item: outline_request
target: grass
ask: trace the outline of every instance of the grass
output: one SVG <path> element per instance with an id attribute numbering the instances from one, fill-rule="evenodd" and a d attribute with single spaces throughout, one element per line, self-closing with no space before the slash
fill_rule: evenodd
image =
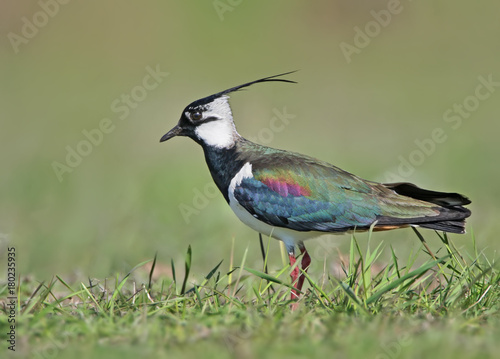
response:
<path id="1" fill-rule="evenodd" d="M 351 239 L 349 261 L 341 264 L 344 275 L 338 279 L 326 273 L 318 280 L 307 274 L 308 287 L 301 298 L 298 310 L 290 311 L 290 266 L 265 274 L 266 260 L 262 268 L 248 268 L 245 262 L 246 251 L 238 265 L 231 264 L 229 272 L 220 271 L 222 262 L 215 263 L 213 269 L 203 277 L 192 273 L 192 249 L 188 246 L 183 273 L 171 263 L 171 276 L 158 277 L 154 274 L 159 265 L 156 258 L 138 265 L 125 275 L 119 273 L 112 279 L 69 283 L 58 275 L 46 283 L 37 283 L 23 277 L 18 288 L 18 347 L 22 354 L 42 358 L 60 358 L 72 355 L 88 357 L 135 357 L 139 355 L 187 358 L 196 355 L 221 358 L 242 357 L 291 357 L 318 356 L 395 358 L 400 357 L 494 357 L 500 348 L 498 340 L 500 333 L 500 272 L 475 245 L 473 254 L 459 252 L 446 235 L 439 235 L 443 244 L 442 250 L 435 255 L 424 249 L 411 255 L 404 261 L 398 260 L 391 247 L 392 261 L 377 270 L 377 259 L 384 250 L 380 245 L 362 252 L 354 234 Z M 1 331 L 7 331 L 5 316 L 1 316 Z M 5 296 L 7 288 L 3 286 L 0 295 Z M 414 264 L 424 256 L 423 264 Z"/>

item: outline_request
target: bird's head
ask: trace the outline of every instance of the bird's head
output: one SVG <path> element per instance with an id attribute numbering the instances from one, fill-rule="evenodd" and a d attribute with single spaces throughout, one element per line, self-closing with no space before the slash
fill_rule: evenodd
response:
<path id="1" fill-rule="evenodd" d="M 188 105 L 183 111 L 180 119 L 177 125 L 160 138 L 160 142 L 164 142 L 176 136 L 186 136 L 191 138 L 200 144 L 220 148 L 228 148 L 232 147 L 239 136 L 236 131 L 230 106 L 228 94 L 256 83 L 276 81 L 282 82 L 295 83 L 295 81 L 275 78 L 277 77 L 292 73 L 291 72 L 268 77 L 240 85 L 195 101 Z"/>

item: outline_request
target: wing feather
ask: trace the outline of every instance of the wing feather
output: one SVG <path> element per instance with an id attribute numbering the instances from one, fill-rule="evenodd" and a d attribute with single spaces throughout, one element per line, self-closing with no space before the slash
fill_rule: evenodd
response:
<path id="1" fill-rule="evenodd" d="M 409 224 L 419 224 L 444 220 L 452 211 L 433 203 L 399 194 L 394 190 L 378 183 L 364 180 L 325 162 L 322 162 L 306 156 L 278 151 L 273 153 L 261 153 L 258 161 L 252 162 L 252 177 L 243 179 L 234 189 L 234 197 L 244 208 L 261 221 L 273 226 L 284 227 L 300 231 L 343 232 L 354 229 L 367 229 L 377 220 L 381 226 L 390 226 L 403 227 Z"/>

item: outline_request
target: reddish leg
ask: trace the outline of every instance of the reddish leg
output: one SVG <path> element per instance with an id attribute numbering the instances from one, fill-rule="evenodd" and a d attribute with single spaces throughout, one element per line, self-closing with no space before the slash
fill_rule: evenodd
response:
<path id="1" fill-rule="evenodd" d="M 298 283 L 297 279 L 300 271 L 299 266 L 296 266 L 290 274 L 292 283 L 294 287 L 294 288 L 298 289 Z M 294 253 L 292 252 L 293 253 L 289 253 L 289 258 L 291 268 L 294 264 L 295 264 L 296 260 Z M 299 293 L 294 289 L 292 289 L 291 294 L 291 300 L 298 299 L 299 295 Z"/>
<path id="2" fill-rule="evenodd" d="M 303 244 L 299 244 L 299 248 L 301 252 L 302 256 L 301 267 L 303 272 L 307 272 L 308 269 L 311 262 L 311 259 L 304 245 Z M 304 274 L 301 273 L 298 280 L 297 286 L 296 288 L 301 291 L 305 278 Z"/>
<path id="3" fill-rule="evenodd" d="M 291 274 L 291 278 L 295 289 L 291 292 L 291 299 L 298 299 L 299 295 L 303 285 L 305 277 L 301 272 L 297 265 L 293 270 Z M 301 263 L 301 269 L 306 273 L 311 262 L 311 259 L 304 245 L 302 243 L 298 245 L 302 255 L 303 255 Z M 294 266 L 296 259 L 293 252 L 289 253 L 290 266 Z"/>

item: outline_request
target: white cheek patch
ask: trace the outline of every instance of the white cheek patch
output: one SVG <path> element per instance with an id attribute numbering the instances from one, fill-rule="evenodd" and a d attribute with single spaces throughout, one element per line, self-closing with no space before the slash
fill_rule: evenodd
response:
<path id="1" fill-rule="evenodd" d="M 213 120 L 203 124 L 199 125 L 195 130 L 196 135 L 205 143 L 210 146 L 213 146 L 219 148 L 229 148 L 233 146 L 235 142 L 236 138 L 236 132 L 233 124 L 231 121 L 224 119 L 217 120 Z"/>

